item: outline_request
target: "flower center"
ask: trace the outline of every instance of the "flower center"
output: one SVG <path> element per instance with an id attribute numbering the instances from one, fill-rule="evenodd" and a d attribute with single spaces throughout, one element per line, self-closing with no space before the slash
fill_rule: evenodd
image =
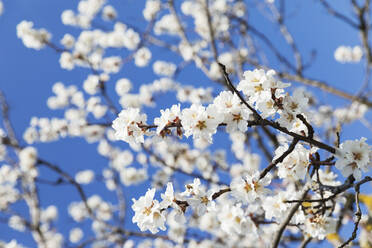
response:
<path id="1" fill-rule="evenodd" d="M 210 202 L 209 201 L 207 197 L 206 196 L 202 196 L 204 197 L 201 197 L 201 202 L 206 205 Z"/>
<path id="2" fill-rule="evenodd" d="M 298 104 L 294 102 L 291 102 L 290 108 L 292 109 L 290 110 L 294 110 L 293 111 L 297 109 L 298 108 Z"/>
<path id="3" fill-rule="evenodd" d="M 242 116 L 239 114 L 232 114 L 233 116 L 233 121 L 239 122 L 239 121 L 243 120 Z"/>
<path id="4" fill-rule="evenodd" d="M 255 92 L 260 92 L 264 90 L 264 87 L 263 89 L 262 84 L 257 85 L 259 86 L 254 86 Z"/>
<path id="5" fill-rule="evenodd" d="M 152 211 L 151 210 L 154 205 L 154 202 L 152 202 L 151 206 L 147 207 L 144 208 L 143 214 L 147 215 L 148 217 L 150 215 Z"/>
<path id="6" fill-rule="evenodd" d="M 235 218 L 235 222 L 240 223 L 241 222 L 241 218 L 237 216 Z"/>
<path id="7" fill-rule="evenodd" d="M 362 159 L 362 154 L 360 153 L 356 153 L 354 152 L 352 153 L 353 155 L 354 160 L 357 160 L 358 161 Z"/>
<path id="8" fill-rule="evenodd" d="M 207 126 L 206 127 L 206 122 L 204 121 L 198 121 L 197 125 L 195 126 L 199 129 L 202 130 L 206 128 Z"/>
<path id="9" fill-rule="evenodd" d="M 246 181 L 244 188 L 245 189 L 247 193 L 251 191 L 252 189 L 251 185 L 247 182 Z"/>

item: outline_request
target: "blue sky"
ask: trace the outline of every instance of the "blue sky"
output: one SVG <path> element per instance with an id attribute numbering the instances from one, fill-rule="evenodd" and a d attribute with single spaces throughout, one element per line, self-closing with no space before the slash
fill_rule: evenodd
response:
<path id="1" fill-rule="evenodd" d="M 46 103 L 47 98 L 52 95 L 51 88 L 54 83 L 60 81 L 67 85 L 75 84 L 81 87 L 89 72 L 84 69 L 76 69 L 72 71 L 67 71 L 60 68 L 59 63 L 59 55 L 51 49 L 43 49 L 39 51 L 26 48 L 16 36 L 16 25 L 23 20 L 33 21 L 36 28 L 45 28 L 53 34 L 52 41 L 57 44 L 66 32 L 77 35 L 80 30 L 62 25 L 60 18 L 62 11 L 66 9 L 76 9 L 77 1 L 69 0 L 3 0 L 5 9 L 4 13 L 0 18 L 0 89 L 5 93 L 11 108 L 11 118 L 20 139 L 32 116 L 44 117 L 57 116 L 62 117 L 63 111 L 52 111 L 47 108 Z M 289 6 L 287 10 L 290 15 L 288 22 L 288 26 L 306 59 L 309 59 L 312 50 L 316 49 L 317 57 L 311 68 L 304 74 L 312 78 L 325 80 L 334 86 L 352 93 L 357 91 L 363 76 L 363 62 L 356 64 L 341 64 L 336 62 L 333 57 L 334 50 L 340 45 L 354 46 L 359 44 L 359 39 L 357 32 L 336 19 L 329 17 L 317 1 L 294 1 L 293 6 Z M 100 172 L 108 161 L 96 154 L 96 145 L 89 145 L 81 139 L 73 138 L 45 144 L 37 144 L 40 156 L 59 165 L 71 174 L 83 169 L 93 169 Z M 52 204 L 58 206 L 60 214 L 57 225 L 64 234 L 75 225 L 67 215 L 66 205 L 72 200 L 80 200 L 74 188 L 67 186 L 52 187 L 46 186 L 40 190 L 42 205 L 46 206 Z M 117 8 L 119 15 L 119 20 L 133 24 L 143 30 L 146 24 L 141 14 L 145 0 L 126 0 L 117 5 L 117 1 L 109 1 Z M 290 50 L 279 36 L 279 28 L 263 18 L 260 13 L 252 12 L 250 17 L 253 24 L 256 28 L 270 34 L 273 43 L 285 54 L 290 54 Z M 155 78 L 150 66 L 144 69 L 139 69 L 131 65 L 126 65 L 118 74 L 112 77 L 112 82 L 121 77 L 130 78 L 137 89 L 140 84 L 152 82 Z M 216 93 L 220 88 L 203 76 L 200 72 L 196 72 L 193 65 L 180 74 L 178 80 L 183 83 L 216 88 Z M 344 128 L 341 139 L 365 137 L 371 140 L 372 134 L 361 123 L 355 123 Z M 31 236 L 9 230 L 5 225 L 0 224 L 0 239 L 7 240 L 15 238 L 25 245 L 34 246 Z M 102 195 L 106 200 L 115 197 L 100 184 L 85 187 L 88 195 L 97 194 Z M 346 101 L 315 90 L 315 94 L 319 97 L 322 102 L 339 106 L 344 105 Z M 125 193 L 128 200 L 145 192 L 147 185 L 143 185 Z M 341 0 L 334 4 L 339 10 L 350 16 L 351 12 L 346 1 Z M 153 51 L 153 56 L 173 61 L 176 59 L 160 49 Z M 175 102 L 175 98 L 159 99 L 160 106 L 169 106 Z M 146 109 L 152 117 L 160 113 L 158 109 Z M 219 137 L 215 147 L 224 146 L 224 139 Z M 41 170 L 41 175 L 47 177 L 51 176 L 49 172 Z M 113 96 L 113 83 L 108 88 Z M 368 112 L 367 119 L 372 120 L 372 115 Z M 136 230 L 136 226 L 129 224 L 128 227 Z M 88 231 L 90 225 L 84 225 Z M 17 206 L 23 211 L 23 206 Z M 167 99 L 173 99 L 172 103 Z"/>

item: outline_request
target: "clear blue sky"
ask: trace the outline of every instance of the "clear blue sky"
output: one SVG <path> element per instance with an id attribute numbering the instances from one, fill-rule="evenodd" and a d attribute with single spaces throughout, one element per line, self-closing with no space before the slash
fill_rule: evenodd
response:
<path id="1" fill-rule="evenodd" d="M 60 18 L 62 11 L 66 9 L 76 9 L 77 1 L 69 0 L 3 0 L 5 10 L 0 20 L 0 88 L 5 94 L 11 107 L 11 117 L 19 138 L 29 123 L 31 116 L 41 117 L 62 116 L 63 111 L 52 111 L 47 108 L 46 103 L 47 98 L 52 95 L 51 88 L 55 82 L 60 81 L 67 85 L 75 84 L 81 87 L 84 80 L 89 72 L 83 69 L 68 71 L 61 69 L 59 65 L 59 55 L 52 50 L 47 48 L 40 51 L 26 48 L 16 36 L 16 25 L 23 20 L 33 21 L 36 28 L 45 28 L 53 34 L 52 41 L 58 44 L 64 33 L 68 32 L 75 35 L 79 33 L 77 29 L 62 25 Z M 317 49 L 317 56 L 313 66 L 304 74 L 315 78 L 325 80 L 332 85 L 352 93 L 357 91 L 363 76 L 363 62 L 356 64 L 341 64 L 336 62 L 333 57 L 334 50 L 340 45 L 348 45 L 353 46 L 359 44 L 358 34 L 349 27 L 337 20 L 328 16 L 323 8 L 313 0 L 304 1 L 288 1 L 294 4 L 287 10 L 291 17 L 287 20 L 289 27 L 306 59 L 313 49 Z M 37 144 L 40 156 L 59 165 L 71 174 L 83 169 L 92 169 L 99 172 L 108 163 L 105 159 L 96 154 L 96 145 L 89 145 L 81 139 L 73 138 L 45 144 Z M 40 190 L 42 206 L 47 206 L 52 204 L 58 206 L 60 216 L 57 225 L 66 238 L 68 232 L 75 224 L 67 215 L 66 206 L 73 200 L 80 200 L 74 188 L 67 186 L 52 187 L 46 186 Z M 141 14 L 145 0 L 127 0 L 125 1 L 109 1 L 118 9 L 119 19 L 135 25 L 143 30 L 146 24 Z M 155 78 L 150 66 L 145 69 L 138 69 L 131 65 L 127 65 L 118 74 L 112 77 L 114 83 L 116 78 L 125 77 L 130 78 L 137 88 L 140 84 L 149 83 Z M 278 36 L 278 29 L 273 24 L 266 21 L 257 13 L 252 13 L 251 21 L 257 28 L 274 35 L 272 42 L 288 55 L 289 50 Z M 178 77 L 181 82 L 188 84 L 218 87 L 199 73 L 195 73 L 195 68 L 191 67 Z M 23 244 L 31 247 L 35 246 L 31 236 L 9 230 L 6 225 L 0 224 L 0 240 L 9 240 L 15 238 Z M 342 138 L 358 138 L 363 135 L 371 141 L 371 132 L 358 122 L 345 127 Z M 111 199 L 115 196 L 103 188 L 103 184 L 86 186 L 87 195 L 98 194 L 107 199 Z M 324 103 L 346 104 L 342 99 L 314 91 Z M 133 188 L 126 193 L 128 204 L 133 196 L 137 197 L 145 192 L 147 185 Z M 339 9 L 348 15 L 352 12 L 347 9 L 346 1 L 330 1 Z M 153 56 L 173 61 L 173 58 L 159 50 L 155 50 Z M 151 116 L 159 114 L 159 109 L 147 109 Z M 163 106 L 169 106 L 176 102 L 169 102 L 164 99 L 159 103 Z M 42 177 L 49 177 L 48 172 L 41 170 Z M 215 146 L 222 145 L 224 141 L 220 140 Z M 133 225 L 127 225 L 134 230 L 138 228 Z M 372 121 L 370 112 L 366 118 Z M 90 229 L 89 225 L 84 225 L 86 230 Z M 128 215 L 133 215 L 129 210 Z M 20 210 L 25 208 L 18 206 Z"/>

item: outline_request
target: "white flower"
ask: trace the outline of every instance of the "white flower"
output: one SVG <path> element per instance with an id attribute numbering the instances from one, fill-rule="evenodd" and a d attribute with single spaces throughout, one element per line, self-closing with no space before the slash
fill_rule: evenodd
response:
<path id="1" fill-rule="evenodd" d="M 107 106 L 100 104 L 101 99 L 98 97 L 92 97 L 87 101 L 86 106 L 87 111 L 92 113 L 96 119 L 102 118 L 106 113 L 108 108 Z"/>
<path id="2" fill-rule="evenodd" d="M 237 131 L 245 132 L 247 129 L 247 122 L 250 117 L 251 112 L 247 107 L 242 105 L 239 97 L 232 93 L 228 91 L 222 91 L 215 99 L 213 103 L 217 108 L 219 112 L 221 112 L 224 116 L 224 123 L 227 124 L 226 128 L 227 132 L 231 133 Z"/>
<path id="3" fill-rule="evenodd" d="M 102 16 L 104 20 L 112 20 L 116 18 L 117 17 L 117 13 L 114 7 L 110 5 L 108 5 L 104 7 L 102 11 Z"/>
<path id="4" fill-rule="evenodd" d="M 337 223 L 337 219 L 330 217 L 329 217 L 322 215 L 314 215 L 316 216 L 307 217 L 305 223 L 305 227 L 304 231 L 309 235 L 314 238 L 320 239 L 320 240 L 324 239 L 327 234 L 334 233 L 336 230 Z"/>
<path id="5" fill-rule="evenodd" d="M 300 144 L 297 144 L 294 150 L 288 155 L 285 158 L 282 162 L 277 164 L 278 170 L 279 168 L 278 175 L 279 177 L 285 179 L 302 180 L 305 178 L 307 171 L 309 163 L 310 165 L 309 158 L 310 151 Z M 274 160 L 280 157 L 288 148 L 288 144 L 286 144 L 281 146 L 276 149 L 275 154 Z"/>
<path id="6" fill-rule="evenodd" d="M 173 105 L 170 109 L 168 108 L 164 110 L 160 110 L 161 113 L 161 117 L 157 118 L 154 119 L 154 124 L 157 125 L 157 131 L 156 129 L 157 134 L 161 134 L 161 133 L 166 126 L 176 122 L 180 120 L 181 113 L 180 108 L 180 104 L 176 105 Z"/>
<path id="7" fill-rule="evenodd" d="M 138 67 L 142 67 L 146 66 L 149 62 L 152 56 L 150 50 L 146 47 L 142 47 L 135 53 L 134 57 L 135 63 Z"/>
<path id="8" fill-rule="evenodd" d="M 46 208 L 46 209 L 42 211 L 41 216 L 41 220 L 45 222 L 50 222 L 56 220 L 58 217 L 58 210 L 56 206 L 52 205 L 51 205 Z"/>
<path id="9" fill-rule="evenodd" d="M 88 213 L 86 208 L 83 202 L 73 202 L 69 205 L 68 210 L 69 214 L 73 219 L 75 221 L 79 222 L 83 220 L 90 215 Z"/>
<path id="10" fill-rule="evenodd" d="M 134 248 L 135 246 L 134 241 L 132 240 L 129 240 L 125 241 L 125 242 L 123 246 L 123 248 Z"/>
<path id="11" fill-rule="evenodd" d="M 279 118 L 278 122 L 280 125 L 289 129 L 292 129 L 293 126 L 298 120 L 296 116 L 299 114 L 303 114 L 306 110 L 308 102 L 308 98 L 307 98 L 302 90 L 295 90 L 292 96 L 287 95 L 283 98 L 283 109 L 280 113 L 280 120 Z"/>
<path id="12" fill-rule="evenodd" d="M 354 120 L 361 119 L 363 118 L 368 109 L 367 105 L 357 102 L 353 102 L 350 106 L 343 108 L 341 108 L 335 109 L 333 113 L 336 118 L 341 122 L 346 123 L 348 123 Z"/>
<path id="13" fill-rule="evenodd" d="M 19 170 L 9 165 L 8 165 L 5 164 L 0 167 L 0 184 L 16 185 L 18 179 L 20 175 Z"/>
<path id="14" fill-rule="evenodd" d="M 25 222 L 20 216 L 14 215 L 9 218 L 8 223 L 9 227 L 13 228 L 15 230 L 22 232 L 26 230 L 26 227 Z"/>
<path id="15" fill-rule="evenodd" d="M 295 115 L 300 114 L 305 112 L 308 106 L 309 99 L 307 95 L 305 94 L 304 89 L 299 88 L 298 90 L 297 88 L 289 98 L 288 96 L 283 99 L 283 108 L 291 112 Z"/>
<path id="16" fill-rule="evenodd" d="M 120 96 L 124 96 L 125 95 L 131 90 L 132 86 L 132 84 L 130 80 L 125 78 L 121 78 L 116 82 L 115 89 L 116 93 Z"/>
<path id="17" fill-rule="evenodd" d="M 212 136 L 217 130 L 218 125 L 223 121 L 223 116 L 217 111 L 216 106 L 210 105 L 206 108 L 200 105 L 194 104 L 189 108 L 187 108 L 182 111 L 182 115 L 181 120 L 182 125 L 185 130 L 185 136 L 188 137 L 192 134 L 194 139 L 200 138 L 204 138 L 210 143 L 212 143 Z"/>
<path id="18" fill-rule="evenodd" d="M 71 49 L 75 44 L 75 38 L 70 34 L 65 34 L 63 38 L 62 38 L 60 42 L 61 42 L 62 45 L 66 48 Z"/>
<path id="19" fill-rule="evenodd" d="M 241 204 L 239 204 L 232 206 L 229 204 L 225 204 L 217 216 L 221 224 L 221 228 L 225 233 L 229 234 L 233 233 L 242 234 L 248 231 L 255 234 L 257 233 L 257 229 L 255 225 L 250 218 L 245 216 L 244 211 L 241 207 Z"/>
<path id="20" fill-rule="evenodd" d="M 322 184 L 332 186 L 337 186 L 341 185 L 341 182 L 336 180 L 338 176 L 337 175 L 337 174 L 331 171 L 329 171 L 320 169 L 318 170 L 319 174 L 319 180 L 320 180 Z M 315 174 L 314 177 L 316 176 Z"/>
<path id="21" fill-rule="evenodd" d="M 97 14 L 100 9 L 101 9 L 105 2 L 105 0 L 83 0 L 79 2 L 78 7 L 78 11 L 83 15 L 87 16 L 92 17 Z"/>
<path id="22" fill-rule="evenodd" d="M 198 195 L 201 193 L 199 192 L 204 192 L 204 190 L 201 186 L 201 183 L 199 178 L 195 178 L 192 184 L 189 184 L 185 185 L 186 190 L 182 194 L 182 196 Z"/>
<path id="23" fill-rule="evenodd" d="M 111 56 L 113 57 L 108 57 L 103 59 L 101 65 L 102 70 L 106 73 L 115 73 L 119 72 L 120 69 L 122 64 L 122 60 L 120 57 L 116 56 Z"/>
<path id="24" fill-rule="evenodd" d="M 37 161 L 37 150 L 33 147 L 27 147 L 23 149 L 19 152 L 19 154 L 20 166 L 22 170 L 27 172 L 29 169 L 33 168 L 35 164 Z"/>
<path id="25" fill-rule="evenodd" d="M 267 197 L 263 200 L 264 204 L 262 204 L 262 206 L 265 212 L 265 218 L 271 220 L 274 218 L 280 221 L 286 213 L 288 208 L 290 207 L 290 204 L 283 202 L 288 199 L 287 198 L 286 192 L 279 192 L 279 193 L 272 196 Z"/>
<path id="26" fill-rule="evenodd" d="M 194 88 L 190 86 L 185 86 L 187 87 L 179 87 L 177 94 L 177 99 L 182 102 L 186 102 L 187 101 L 196 104 L 208 103 L 212 101 L 213 101 L 212 90 L 211 88 Z"/>
<path id="27" fill-rule="evenodd" d="M 284 110 L 285 111 L 281 111 L 280 116 L 279 120 L 278 118 L 278 124 L 279 122 L 280 126 L 284 127 L 290 130 L 296 121 L 296 114 L 295 116 L 292 112 Z"/>
<path id="28" fill-rule="evenodd" d="M 186 200 L 187 202 L 192 208 L 195 212 L 196 215 L 200 216 L 204 215 L 207 211 L 211 211 L 215 210 L 215 203 L 213 200 L 213 196 L 216 191 L 217 190 L 212 189 L 207 192 L 205 188 L 201 183 L 199 178 L 195 178 L 192 184 L 189 184 L 185 185 L 186 190 L 179 195 L 182 197 L 188 197 Z"/>
<path id="29" fill-rule="evenodd" d="M 257 172 L 252 175 L 248 175 L 243 178 L 241 177 L 233 179 L 230 185 L 231 191 L 232 193 L 238 200 L 249 203 L 254 201 L 259 198 L 269 193 L 271 191 L 265 187 L 271 183 L 271 178 L 270 174 L 259 180 L 260 174 L 261 173 Z"/>
<path id="30" fill-rule="evenodd" d="M 161 210 L 160 205 L 158 201 L 153 199 L 155 194 L 155 189 L 150 189 L 146 192 L 145 196 L 141 196 L 138 200 L 132 199 L 134 203 L 133 202 L 132 209 L 136 212 L 132 219 L 133 223 L 137 223 L 141 231 L 149 230 L 153 233 L 158 233 L 159 229 L 165 231 L 165 223 L 166 219 Z"/>
<path id="31" fill-rule="evenodd" d="M 62 52 L 60 58 L 59 62 L 61 67 L 62 68 L 67 70 L 71 70 L 75 68 L 74 58 L 72 54 L 68 52 Z"/>
<path id="32" fill-rule="evenodd" d="M 138 169 L 131 167 L 123 169 L 120 172 L 120 179 L 123 184 L 127 186 L 137 184 L 144 181 L 148 178 L 147 174 L 147 170 L 143 169 Z"/>
<path id="33" fill-rule="evenodd" d="M 366 142 L 366 138 L 363 137 L 359 140 L 353 140 L 355 141 L 348 140 L 342 143 L 339 148 L 336 152 L 336 156 L 338 159 L 335 164 L 336 168 L 340 170 L 342 174 L 346 177 L 352 174 L 356 180 L 360 179 L 362 175 L 362 171 L 367 172 L 370 168 L 370 162 L 372 152 L 370 147 Z"/>
<path id="34" fill-rule="evenodd" d="M 275 97 L 279 99 L 282 95 L 283 90 L 282 89 L 290 85 L 283 83 L 275 78 L 276 73 L 273 69 L 266 72 L 262 69 L 256 69 L 253 71 L 245 71 L 243 80 L 238 83 L 237 89 L 243 92 L 248 98 L 248 102 L 262 112 L 262 116 L 265 118 L 271 115 L 275 114 L 276 110 L 274 103 L 272 99 L 273 90 L 275 90 Z"/>
<path id="35" fill-rule="evenodd" d="M 71 10 L 64 10 L 61 15 L 61 19 L 63 24 L 66 25 L 75 25 L 77 24 L 77 20 L 73 11 Z"/>
<path id="36" fill-rule="evenodd" d="M 121 111 L 118 116 L 113 122 L 112 126 L 115 131 L 115 135 L 116 139 L 122 140 L 131 144 L 144 143 L 144 135 L 146 132 L 146 128 L 142 127 L 142 125 L 146 125 L 147 118 L 146 114 L 140 114 L 140 110 L 137 108 L 129 108 Z"/>
<path id="37" fill-rule="evenodd" d="M 26 47 L 36 49 L 38 50 L 44 47 L 47 42 L 49 42 L 50 38 L 51 38 L 51 34 L 44 29 L 33 29 L 33 22 L 25 21 L 21 21 L 17 26 L 17 37 L 21 39 Z"/>
<path id="38" fill-rule="evenodd" d="M 85 170 L 78 172 L 75 177 L 76 182 L 80 184 L 88 184 L 92 182 L 94 178 L 94 172 L 91 170 Z"/>
<path id="39" fill-rule="evenodd" d="M 99 89 L 100 80 L 99 76 L 95 75 L 89 75 L 87 79 L 84 81 L 83 86 L 84 89 L 88 94 L 93 95 L 97 93 Z"/>
<path id="40" fill-rule="evenodd" d="M 132 29 L 129 29 L 125 31 L 123 38 L 123 45 L 130 50 L 135 50 L 140 42 L 140 38 L 139 34 Z"/>
<path id="41" fill-rule="evenodd" d="M 24 246 L 18 243 L 17 242 L 15 239 L 13 239 L 8 243 L 6 243 L 0 242 L 0 245 L 2 245 L 2 247 L 7 248 L 25 248 Z"/>
<path id="42" fill-rule="evenodd" d="M 158 11 L 160 10 L 161 6 L 161 2 L 158 0 L 147 0 L 146 3 L 145 7 L 143 11 L 143 15 L 146 20 L 149 21 L 153 19 Z"/>
<path id="43" fill-rule="evenodd" d="M 361 47 L 359 46 L 354 46 L 353 50 L 352 51 L 352 58 L 354 62 L 359 62 L 363 56 L 363 51 Z"/>
<path id="44" fill-rule="evenodd" d="M 162 202 L 160 203 L 161 207 L 165 209 L 169 207 L 170 206 L 175 204 L 174 201 L 175 200 L 174 193 L 173 185 L 170 181 L 169 183 L 168 181 L 166 190 L 164 194 L 161 194 Z"/>
<path id="45" fill-rule="evenodd" d="M 169 227 L 168 231 L 168 235 L 170 239 L 178 243 L 183 243 L 186 231 L 186 219 L 184 216 L 183 212 L 181 212 L 177 210 L 172 210 L 167 216 L 167 223 Z"/>
<path id="46" fill-rule="evenodd" d="M 175 72 L 177 68 L 175 64 L 169 62 L 161 61 L 156 61 L 153 65 L 153 69 L 154 73 L 155 73 L 161 76 L 165 76 L 172 77 Z"/>
<path id="47" fill-rule="evenodd" d="M 73 228 L 72 230 L 71 228 L 69 235 L 69 239 L 71 243 L 76 243 L 80 241 L 82 239 L 83 235 L 83 231 L 79 228 Z"/>
<path id="48" fill-rule="evenodd" d="M 215 192 L 214 190 L 210 190 L 207 192 L 202 188 L 201 187 L 196 195 L 194 190 L 193 193 L 190 198 L 187 199 L 187 201 L 194 211 L 195 211 L 196 215 L 200 216 L 204 215 L 207 211 L 214 210 L 215 208 L 215 203 L 212 198 Z"/>
<path id="49" fill-rule="evenodd" d="M 265 94 L 267 90 L 271 88 L 275 81 L 274 74 L 275 76 L 275 72 L 271 70 L 266 73 L 263 69 L 256 69 L 253 71 L 245 71 L 243 77 L 244 75 L 244 80 L 240 81 L 237 87 L 238 90 L 243 92 L 249 99 L 252 104 L 254 102 L 261 97 L 261 94 Z"/>

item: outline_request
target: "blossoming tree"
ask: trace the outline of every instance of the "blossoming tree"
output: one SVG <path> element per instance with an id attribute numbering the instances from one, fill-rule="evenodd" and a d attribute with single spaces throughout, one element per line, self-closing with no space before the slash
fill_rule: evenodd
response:
<path id="1" fill-rule="evenodd" d="M 175 1 L 147 0 L 141 16 L 148 23 L 144 30 L 124 20 L 116 9 L 117 2 L 102 0 L 80 0 L 76 10 L 64 10 L 61 16 L 62 23 L 78 32 L 77 36 L 67 33 L 62 37 L 52 37 L 51 31 L 40 28 L 29 19 L 17 24 L 16 33 L 26 47 L 37 50 L 50 49 L 58 53 L 60 66 L 67 71 L 82 67 L 86 73 L 86 80 L 73 86 L 55 82 L 46 104 L 51 110 L 64 110 L 64 117 L 33 117 L 22 138 L 18 138 L 10 120 L 5 93 L 0 94 L 3 126 L 0 130 L 0 208 L 2 219 L 9 227 L 32 237 L 38 247 L 207 247 L 289 247 L 299 246 L 372 247 L 372 198 L 369 194 L 372 153 L 368 139 L 358 136 L 349 140 L 343 139 L 343 130 L 348 123 L 361 122 L 366 128 L 366 136 L 371 138 L 371 127 L 366 115 L 371 106 L 369 81 L 372 58 L 369 35 L 370 27 L 370 2 L 351 0 L 349 4 L 354 14 L 343 13 L 325 0 L 314 1 L 327 14 L 360 33 L 360 45 L 338 47 L 333 56 L 339 63 L 359 63 L 364 65 L 365 81 L 357 84 L 360 90 L 354 94 L 308 76 L 307 70 L 316 62 L 307 60 L 286 22 L 288 1 L 194 0 Z M 86 167 L 74 175 L 56 161 L 49 161 L 38 155 L 37 144 L 72 138 L 79 137 L 96 147 L 98 154 L 109 161 L 102 170 Z M 70 201 L 64 206 L 43 206 L 38 191 L 47 185 L 55 187 L 66 184 L 74 188 L 80 197 L 80 201 Z M 256 23 L 249 16 L 255 10 L 271 21 L 279 36 L 289 48 L 288 52 L 278 49 L 272 37 L 255 27 Z M 151 66 L 156 77 L 149 83 L 136 82 L 122 74 L 122 68 L 132 64 L 140 69 Z M 117 194 L 115 199 L 85 192 L 86 184 L 95 184 Z M 57 215 L 65 210 L 73 221 L 67 233 L 55 224 Z M 192 73 L 203 73 L 196 81 L 204 80 L 203 85 L 179 80 L 179 75 L 191 68 Z M 320 92 L 345 99 L 346 105 L 323 104 Z M 1 247 L 23 247 L 21 239 L 1 242 Z M 59 177 L 57 181 L 48 180 L 39 170 L 44 167 Z M 29 213 L 15 211 L 16 204 L 26 204 Z M 161 48 L 169 58 L 157 59 L 155 55 Z M 127 200 L 127 190 L 137 193 L 135 198 Z M 119 74 L 120 80 L 110 79 Z"/>

